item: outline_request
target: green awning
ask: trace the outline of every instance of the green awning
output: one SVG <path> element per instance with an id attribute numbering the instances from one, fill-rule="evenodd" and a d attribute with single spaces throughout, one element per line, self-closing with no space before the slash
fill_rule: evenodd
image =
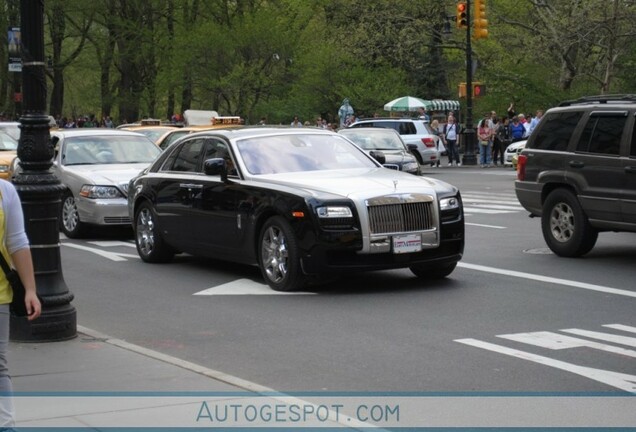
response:
<path id="1" fill-rule="evenodd" d="M 433 100 L 425 100 L 425 108 L 430 111 L 460 111 L 460 102 L 456 100 L 447 100 L 435 99 Z"/>

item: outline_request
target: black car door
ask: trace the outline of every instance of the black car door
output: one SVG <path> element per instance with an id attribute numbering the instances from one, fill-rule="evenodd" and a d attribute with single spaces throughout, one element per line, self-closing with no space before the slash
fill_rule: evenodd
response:
<path id="1" fill-rule="evenodd" d="M 623 221 L 632 224 L 636 224 L 636 121 L 632 115 L 632 123 L 631 134 L 628 138 L 629 149 L 628 156 L 624 161 L 624 177 L 625 181 L 624 194 L 622 202 L 622 207 Z"/>
<path id="2" fill-rule="evenodd" d="M 590 219 L 621 221 L 621 203 L 624 174 L 624 168 L 620 156 L 621 144 L 627 118 L 627 111 L 600 111 L 591 113 L 584 128 L 581 133 L 574 153 L 567 163 L 567 175 L 574 179 L 579 186 L 579 196 L 581 203 Z"/>
<path id="3" fill-rule="evenodd" d="M 203 254 L 210 256 L 239 258 L 244 255 L 252 255 L 242 253 L 245 229 L 247 224 L 246 218 L 251 209 L 246 208 L 246 203 L 251 202 L 236 167 L 229 143 L 219 137 L 211 137 L 206 140 L 201 161 L 202 187 L 199 193 L 193 195 L 191 218 L 189 222 L 191 228 L 196 234 L 197 249 Z M 203 170 L 204 161 L 213 158 L 221 158 L 225 160 L 228 173 L 228 181 L 223 181 L 220 175 L 204 175 Z"/>
<path id="4" fill-rule="evenodd" d="M 154 181 L 154 190 L 156 195 L 155 208 L 157 213 L 162 234 L 168 243 L 183 251 L 190 251 L 192 246 L 197 241 L 197 234 L 192 228 L 192 215 L 193 203 L 203 188 L 203 175 L 199 170 L 205 138 L 193 138 L 179 144 L 176 148 L 172 149 L 172 153 L 166 160 L 160 169 L 159 174 Z"/>

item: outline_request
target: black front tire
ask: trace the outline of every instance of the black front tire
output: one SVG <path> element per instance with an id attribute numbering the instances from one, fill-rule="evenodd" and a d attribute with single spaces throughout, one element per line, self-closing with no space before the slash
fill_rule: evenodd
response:
<path id="1" fill-rule="evenodd" d="M 420 278 L 433 280 L 437 280 L 445 278 L 451 274 L 456 267 L 457 263 L 448 264 L 442 265 L 420 264 L 413 265 L 409 267 L 413 274 Z"/>
<path id="2" fill-rule="evenodd" d="M 62 200 L 60 218 L 60 229 L 67 237 L 75 239 L 83 237 L 86 231 L 86 225 L 80 221 L 79 213 L 76 205 L 75 198 L 72 193 L 69 191 L 64 194 Z"/>
<path id="3" fill-rule="evenodd" d="M 592 227 L 576 196 L 570 191 L 566 189 L 557 189 L 549 194 L 543 206 L 541 221 L 543 236 L 548 246 L 556 255 L 564 257 L 579 257 L 589 252 L 594 246 L 598 237 L 598 231 Z"/>
<path id="4" fill-rule="evenodd" d="M 167 244 L 163 239 L 157 225 L 156 214 L 149 203 L 143 202 L 139 207 L 135 215 L 135 241 L 138 253 L 141 259 L 146 262 L 153 263 L 161 263 L 171 261 L 175 253 L 174 249 Z"/>
<path id="5" fill-rule="evenodd" d="M 296 238 L 288 222 L 280 216 L 274 216 L 267 220 L 260 231 L 258 246 L 258 260 L 262 275 L 269 286 L 275 291 L 294 291 L 302 289 L 306 284 L 308 280 L 307 276 L 303 274 L 300 261 L 300 252 Z"/>

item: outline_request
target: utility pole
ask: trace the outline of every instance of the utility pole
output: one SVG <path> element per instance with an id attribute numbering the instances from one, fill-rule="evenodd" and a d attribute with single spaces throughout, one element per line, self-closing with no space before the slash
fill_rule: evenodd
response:
<path id="1" fill-rule="evenodd" d="M 22 43 L 23 113 L 20 119 L 21 131 L 17 152 L 21 169 L 13 181 L 21 200 L 24 214 L 26 231 L 29 238 L 34 265 L 37 291 L 42 303 L 42 315 L 31 323 L 24 317 L 11 316 L 10 337 L 14 341 L 32 342 L 65 340 L 76 337 L 76 311 L 70 303 L 73 299 L 73 294 L 69 292 L 62 275 L 59 234 L 59 221 L 61 197 L 64 187 L 51 171 L 54 149 L 50 139 L 49 118 L 46 114 L 47 88 L 45 71 L 47 66 L 44 54 L 44 0 L 20 0 L 20 11 Z"/>
<path id="2" fill-rule="evenodd" d="M 476 133 L 473 123 L 473 71 L 471 35 L 471 0 L 466 0 L 466 19 L 467 23 L 466 30 L 466 95 L 467 111 L 465 128 L 463 132 L 464 138 L 464 153 L 462 159 L 462 165 L 477 165 L 475 153 Z"/>

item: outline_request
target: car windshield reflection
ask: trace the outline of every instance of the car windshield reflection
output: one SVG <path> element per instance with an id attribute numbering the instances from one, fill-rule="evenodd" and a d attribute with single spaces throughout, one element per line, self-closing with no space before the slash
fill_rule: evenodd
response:
<path id="1" fill-rule="evenodd" d="M 241 156 L 249 173 L 254 175 L 343 169 L 370 168 L 378 167 L 365 154 L 346 140 L 328 135 L 308 135 L 285 135 L 251 138 L 238 141 L 237 146 Z"/>
<path id="2" fill-rule="evenodd" d="M 3 132 L 0 132 L 0 151 L 13 151 L 17 150 L 18 142 L 13 138 L 9 135 Z"/>
<path id="3" fill-rule="evenodd" d="M 385 131 L 360 132 L 353 130 L 348 130 L 340 131 L 340 133 L 351 140 L 363 149 L 368 150 L 405 150 L 404 145 L 400 139 L 393 132 Z"/>
<path id="4" fill-rule="evenodd" d="M 83 137 L 75 137 L 67 138 L 64 152 L 62 156 L 62 164 L 67 165 L 127 164 L 130 163 L 151 163 L 161 151 L 159 148 L 146 138 L 131 136 L 121 137 L 107 136 L 109 137 L 89 136 Z"/>

